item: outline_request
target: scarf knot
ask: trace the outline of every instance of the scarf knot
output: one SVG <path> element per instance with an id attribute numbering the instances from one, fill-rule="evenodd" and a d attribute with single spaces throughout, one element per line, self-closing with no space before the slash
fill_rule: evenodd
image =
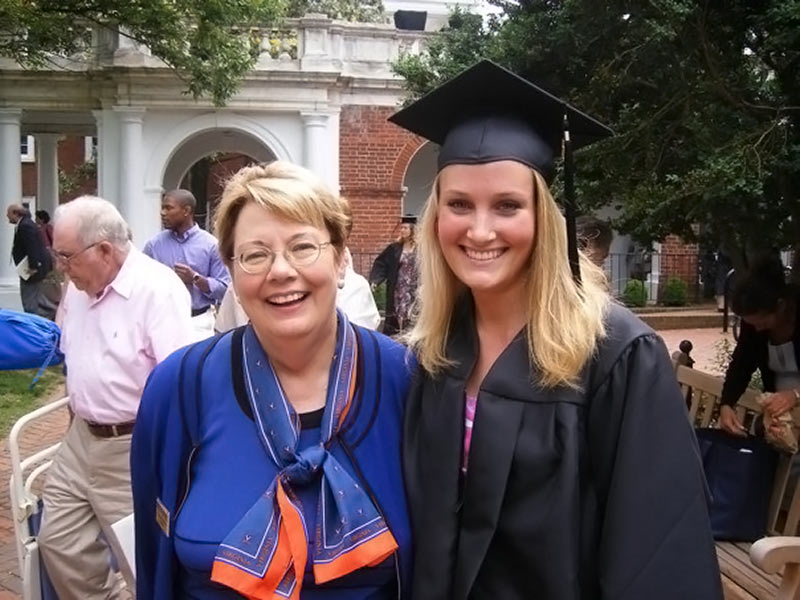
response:
<path id="1" fill-rule="evenodd" d="M 291 485 L 304 485 L 310 483 L 321 469 L 326 459 L 328 453 L 321 442 L 299 452 L 296 456 L 296 462 L 290 464 L 285 467 L 281 474 L 282 480 Z"/>

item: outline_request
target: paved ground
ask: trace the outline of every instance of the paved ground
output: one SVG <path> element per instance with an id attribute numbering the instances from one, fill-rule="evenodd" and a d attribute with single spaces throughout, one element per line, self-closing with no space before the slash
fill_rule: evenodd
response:
<path id="1" fill-rule="evenodd" d="M 705 371 L 720 374 L 719 362 L 717 358 L 721 353 L 720 349 L 727 345 L 732 351 L 735 343 L 730 332 L 723 334 L 720 328 L 711 328 L 709 329 L 688 329 L 659 331 L 666 344 L 670 354 L 678 350 L 681 341 L 690 340 L 694 347 L 690 355 L 696 360 L 695 368 Z"/>
<path id="2" fill-rule="evenodd" d="M 0 442 L 0 600 L 16 600 L 21 598 L 21 582 L 14 535 L 14 527 L 9 490 L 9 482 L 11 474 L 11 464 L 7 438 Z M 60 409 L 51 415 L 32 425 L 23 432 L 20 445 L 24 456 L 58 441 L 66 430 L 68 418 L 66 409 Z M 64 391 L 62 387 L 51 395 L 51 401 L 63 397 Z"/>
<path id="3" fill-rule="evenodd" d="M 11 471 L 8 442 L 5 438 L 0 445 L 0 600 L 18 600 L 21 596 L 21 583 L 14 539 L 14 528 L 11 511 L 8 483 Z M 713 371 L 716 344 L 725 337 L 718 329 L 694 329 L 692 330 L 676 330 L 660 332 L 670 353 L 678 349 L 680 342 L 686 338 L 694 344 L 692 355 L 696 361 L 696 368 L 708 371 Z M 29 454 L 37 449 L 45 447 L 59 440 L 65 431 L 68 420 L 66 410 L 59 410 L 48 418 L 30 427 L 22 437 L 23 454 Z M 52 401 L 63 396 L 63 390 L 59 390 L 52 395 Z"/>

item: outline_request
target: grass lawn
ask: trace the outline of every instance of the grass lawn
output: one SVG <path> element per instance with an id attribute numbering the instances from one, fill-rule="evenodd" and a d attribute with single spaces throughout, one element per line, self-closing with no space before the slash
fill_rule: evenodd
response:
<path id="1" fill-rule="evenodd" d="M 38 370 L 0 371 L 0 439 L 5 437 L 17 419 L 41 405 L 64 380 L 61 367 L 52 367 L 47 369 L 32 390 L 27 389 Z"/>

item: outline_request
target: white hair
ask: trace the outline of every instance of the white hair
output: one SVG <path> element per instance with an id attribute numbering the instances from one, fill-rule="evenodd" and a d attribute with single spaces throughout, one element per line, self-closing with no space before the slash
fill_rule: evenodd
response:
<path id="1" fill-rule="evenodd" d="M 130 228 L 114 205 L 108 201 L 98 197 L 85 195 L 63 204 L 56 209 L 54 217 L 54 224 L 66 219 L 73 220 L 77 227 L 77 236 L 82 245 L 88 245 L 102 241 L 107 241 L 120 249 L 127 249 L 129 241 Z"/>

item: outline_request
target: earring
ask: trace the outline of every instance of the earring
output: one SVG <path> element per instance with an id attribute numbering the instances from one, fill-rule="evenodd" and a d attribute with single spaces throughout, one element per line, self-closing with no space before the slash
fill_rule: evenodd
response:
<path id="1" fill-rule="evenodd" d="M 340 289 L 343 289 L 345 285 L 345 283 L 344 279 L 340 279 L 337 283 L 337 287 Z"/>

